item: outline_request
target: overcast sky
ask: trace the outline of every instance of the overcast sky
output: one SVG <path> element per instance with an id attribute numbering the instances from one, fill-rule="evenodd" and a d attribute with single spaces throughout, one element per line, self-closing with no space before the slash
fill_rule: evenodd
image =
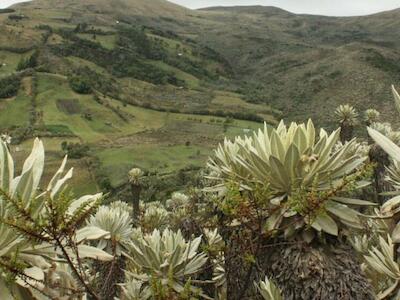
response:
<path id="1" fill-rule="evenodd" d="M 297 13 L 319 14 L 323 15 L 340 16 L 362 15 L 374 13 L 386 10 L 396 9 L 400 7 L 400 0 L 169 0 L 172 2 L 191 8 L 199 8 L 211 6 L 217 6 L 222 5 L 226 6 L 241 5 L 256 5 L 275 6 Z M 0 8 L 3 8 L 15 3 L 24 1 L 18 0 L 0 0 Z"/>
<path id="2" fill-rule="evenodd" d="M 0 0 L 0 8 L 4 8 L 9 6 L 15 3 L 21 2 L 25 2 L 21 0 Z"/>
<path id="3" fill-rule="evenodd" d="M 362 15 L 398 8 L 400 7 L 400 0 L 172 0 L 170 1 L 192 8 L 196 8 L 221 5 L 256 5 L 275 6 L 297 13 L 303 13 L 329 15 L 339 16 Z"/>

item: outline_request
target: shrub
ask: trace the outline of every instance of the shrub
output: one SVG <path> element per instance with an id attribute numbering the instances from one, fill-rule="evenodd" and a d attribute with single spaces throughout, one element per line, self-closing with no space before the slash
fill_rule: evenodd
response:
<path id="1" fill-rule="evenodd" d="M 207 254 L 198 250 L 201 242 L 201 236 L 187 242 L 180 231 L 176 232 L 166 229 L 161 233 L 156 229 L 150 234 L 144 235 L 142 239 L 135 240 L 131 245 L 130 250 L 130 258 L 146 289 L 155 293 L 162 291 L 167 294 L 181 294 L 186 288 L 195 295 L 202 295 L 202 291 L 198 288 L 191 285 L 188 279 L 200 271 L 207 261 Z M 160 286 L 154 290 L 154 283 Z M 128 290 L 124 289 L 125 293 Z"/>
<path id="2" fill-rule="evenodd" d="M 6 8 L 4 9 L 0 9 L 0 14 L 13 13 L 15 12 L 15 10 L 10 8 Z"/>
<path id="3" fill-rule="evenodd" d="M 358 211 L 352 207 L 358 205 L 374 205 L 372 202 L 351 198 L 357 188 L 365 186 L 364 179 L 371 175 L 369 166 L 364 164 L 366 157 L 365 151 L 358 151 L 355 140 L 348 142 L 337 150 L 335 146 L 339 139 L 340 128 L 329 135 L 323 128 L 318 134 L 311 120 L 306 124 L 291 123 L 288 127 L 282 121 L 276 129 L 266 125 L 252 136 L 238 137 L 233 141 L 227 140 L 216 149 L 215 156 L 209 162 L 210 173 L 208 177 L 215 185 L 208 189 L 221 195 L 217 204 L 222 216 L 219 220 L 225 224 L 221 229 L 226 233 L 226 242 L 230 247 L 227 254 L 226 268 L 230 275 L 228 279 L 228 299 L 254 299 L 253 291 L 247 290 L 245 282 L 269 273 L 282 289 L 283 296 L 289 299 L 311 299 L 314 291 L 326 296 L 326 290 L 335 290 L 335 286 L 345 286 L 344 293 L 350 298 L 362 292 L 367 299 L 372 299 L 368 281 L 363 276 L 354 256 L 332 255 L 332 249 L 341 249 L 345 254 L 347 245 L 340 242 L 339 236 L 341 232 L 362 229 L 363 220 Z M 320 274 L 310 275 L 305 281 L 301 274 L 311 272 L 308 253 L 316 253 L 314 257 L 319 257 L 318 267 L 329 273 L 332 279 L 327 284 L 321 282 Z M 255 264 L 265 266 L 261 273 L 249 270 L 245 263 L 237 267 L 244 254 Z M 345 278 L 345 273 L 335 268 L 343 262 L 352 269 L 351 276 Z M 260 248 L 249 249 L 248 244 L 258 239 Z M 256 250 L 271 243 L 271 248 L 266 252 Z M 305 287 L 306 293 L 298 298 L 297 291 Z M 294 243 L 280 248 L 278 243 L 287 241 Z M 246 293 L 246 297 L 240 298 L 242 288 Z M 330 299 L 336 299 L 339 294 L 333 294 Z M 230 228 L 232 223 L 238 224 L 234 228 Z M 332 266 L 327 257 L 335 262 Z"/>
<path id="4" fill-rule="evenodd" d="M 8 15 L 8 19 L 11 20 L 15 21 L 19 21 L 24 19 L 27 18 L 27 17 L 23 15 L 13 14 L 12 15 Z"/>
<path id="5" fill-rule="evenodd" d="M 0 98 L 7 98 L 11 97 L 16 96 L 20 86 L 21 79 L 20 77 L 15 75 L 13 75 L 0 79 Z"/>
<path id="6" fill-rule="evenodd" d="M 88 80 L 84 76 L 74 75 L 70 77 L 69 77 L 68 81 L 71 88 L 74 91 L 81 94 L 87 94 L 91 93 L 92 89 L 90 84 Z"/>
<path id="7" fill-rule="evenodd" d="M 73 169 L 65 171 L 66 157 L 48 185 L 39 191 L 39 185 L 43 174 L 45 157 L 43 144 L 39 139 L 35 139 L 32 151 L 23 165 L 21 176 L 14 177 L 14 162 L 6 144 L 0 140 L 0 165 L 2 166 L 0 191 L 1 195 L 0 204 L 0 231 L 1 235 L 0 248 L 0 256 L 2 277 L 0 277 L 1 295 L 2 299 L 34 299 L 29 296 L 38 293 L 46 298 L 57 299 L 63 298 L 68 299 L 74 298 L 78 294 L 88 293 L 95 299 L 99 299 L 88 281 L 88 276 L 83 274 L 89 266 L 88 261 L 92 259 L 110 261 L 113 257 L 105 252 L 87 244 L 87 241 L 105 237 L 108 233 L 96 227 L 82 227 L 86 220 L 96 209 L 103 194 L 87 195 L 77 199 L 65 196 L 65 184 L 72 177 Z"/>
<path id="8" fill-rule="evenodd" d="M 19 71 L 30 68 L 34 68 L 36 67 L 38 63 L 38 59 L 39 53 L 36 49 L 33 54 L 28 58 L 24 59 L 24 58 L 21 59 L 18 64 L 16 70 Z"/>
<path id="9" fill-rule="evenodd" d="M 61 144 L 61 148 L 63 152 L 69 156 L 71 158 L 73 158 L 78 159 L 88 155 L 88 153 L 90 149 L 88 145 L 79 143 L 68 143 L 67 141 L 63 141 Z"/>
<path id="10" fill-rule="evenodd" d="M 73 133 L 68 126 L 59 124 L 55 124 L 51 125 L 46 125 L 46 130 L 51 134 L 55 136 L 72 136 L 73 134 Z"/>

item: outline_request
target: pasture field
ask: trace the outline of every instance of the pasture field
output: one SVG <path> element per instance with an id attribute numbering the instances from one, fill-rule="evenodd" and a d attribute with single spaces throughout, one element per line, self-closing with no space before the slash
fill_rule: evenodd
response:
<path id="1" fill-rule="evenodd" d="M 240 120 L 231 120 L 221 117 L 165 112 L 153 110 L 122 103 L 109 97 L 104 97 L 101 103 L 97 102 L 92 94 L 84 95 L 72 91 L 65 76 L 46 73 L 37 73 L 37 83 L 36 110 L 41 112 L 40 124 L 57 132 L 68 133 L 72 136 L 44 137 L 48 165 L 45 176 L 46 181 L 55 172 L 64 155 L 61 150 L 61 143 L 65 141 L 72 143 L 84 143 L 89 145 L 91 157 L 99 160 L 98 171 L 107 175 L 112 185 L 116 187 L 126 182 L 128 171 L 133 167 L 139 167 L 149 172 L 171 173 L 190 166 L 202 167 L 213 150 L 225 135 L 229 137 L 250 132 L 263 124 Z M 0 124 L 5 127 L 23 125 L 29 121 L 30 98 L 22 87 L 17 97 L 2 101 L 2 109 L 7 112 L 0 120 Z M 94 170 L 89 170 L 87 158 L 69 160 L 69 165 L 75 169 L 74 186 L 77 191 L 96 192 L 98 188 L 93 174 Z M 21 158 L 29 154 L 32 140 L 28 140 L 12 150 Z M 124 115 L 128 119 L 121 119 L 120 114 Z M 244 104 L 238 101 L 237 105 Z M 89 113 L 90 119 L 86 117 Z"/>

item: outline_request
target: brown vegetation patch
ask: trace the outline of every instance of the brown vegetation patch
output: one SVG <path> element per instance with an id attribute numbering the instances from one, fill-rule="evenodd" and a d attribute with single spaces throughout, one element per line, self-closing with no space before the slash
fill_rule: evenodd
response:
<path id="1" fill-rule="evenodd" d="M 30 76 L 28 77 L 26 77 L 21 80 L 21 84 L 24 91 L 27 96 L 32 96 L 32 85 L 33 85 L 32 81 L 32 77 Z"/>
<path id="2" fill-rule="evenodd" d="M 57 99 L 56 105 L 57 105 L 58 110 L 63 112 L 67 114 L 77 114 L 81 112 L 81 107 L 78 100 L 76 99 Z"/>

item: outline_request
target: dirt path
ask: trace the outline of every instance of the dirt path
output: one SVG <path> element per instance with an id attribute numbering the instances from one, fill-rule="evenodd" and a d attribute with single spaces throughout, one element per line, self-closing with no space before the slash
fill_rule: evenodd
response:
<path id="1" fill-rule="evenodd" d="M 22 86 L 23 89 L 26 95 L 27 96 L 31 97 L 32 95 L 32 86 L 33 82 L 32 81 L 32 77 L 30 76 L 28 77 L 24 77 L 21 82 Z"/>

